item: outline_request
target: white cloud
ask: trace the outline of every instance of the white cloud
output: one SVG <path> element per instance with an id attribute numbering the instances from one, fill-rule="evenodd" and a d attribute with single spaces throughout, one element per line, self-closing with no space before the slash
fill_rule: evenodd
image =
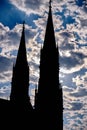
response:
<path id="1" fill-rule="evenodd" d="M 13 63 L 15 62 L 17 54 L 18 49 L 20 42 L 21 34 L 22 30 L 22 26 L 21 24 L 17 25 L 11 30 L 7 27 L 5 27 L 5 26 L 1 24 L 0 29 L 1 33 L 2 31 L 3 36 L 1 40 L 0 41 L 1 48 L 0 55 L 0 73 L 1 71 L 0 78 L 0 82 L 2 83 L 2 87 L 4 82 L 6 85 L 9 81 L 10 84 L 9 85 L 10 88 L 11 84 L 12 71 Z M 33 29 L 27 25 L 25 25 L 25 36 L 26 40 L 27 54 L 29 64 L 30 68 L 30 83 L 31 81 L 34 85 L 37 81 L 39 76 L 38 67 L 39 61 L 40 45 L 35 41 L 35 37 L 36 33 L 37 30 Z M 0 93 L 0 97 L 2 97 L 2 94 L 1 94 Z M 6 91 L 5 91 L 6 93 L 8 92 Z M 9 93 L 10 95 L 10 90 Z M 7 93 L 6 95 L 8 95 Z M 2 90 L 1 92 L 2 93 Z"/>
<path id="2" fill-rule="evenodd" d="M 87 82 L 87 73 L 86 71 L 84 75 L 78 75 L 74 78 L 72 78 L 72 81 L 76 83 L 76 86 L 86 86 Z"/>
<path id="3" fill-rule="evenodd" d="M 4 73 L 0 73 L 0 83 L 2 83 L 11 82 L 12 74 L 12 67 L 11 69 L 7 69 L 9 70 L 2 72 Z M 7 67 L 8 67 L 8 66 L 7 65 Z"/>
<path id="4" fill-rule="evenodd" d="M 1 32 L 2 30 L 2 34 L 4 31 L 4 34 L 1 40 L 0 39 L 0 44 L 1 46 L 0 47 L 2 48 L 1 55 L 7 55 L 7 53 L 9 57 L 11 55 L 9 54 L 13 51 L 11 50 L 18 50 L 18 47 L 20 43 L 21 34 L 22 30 L 22 25 L 20 24 L 18 25 L 17 25 L 12 29 L 14 30 L 7 29 L 9 28 L 5 27 L 2 25 L 3 28 L 0 29 Z M 34 35 L 36 34 L 35 30 L 30 27 L 27 25 L 25 27 L 25 32 L 26 44 L 27 44 L 29 40 L 33 39 Z M 8 30 L 5 30 L 6 29 Z"/>
<path id="5" fill-rule="evenodd" d="M 44 0 L 31 0 L 33 1 L 29 0 L 22 0 L 22 2 L 21 2 L 17 0 L 12 1 L 14 0 L 10 0 L 13 5 L 14 5 L 19 9 L 25 12 L 27 12 L 25 13 L 29 15 L 31 13 L 36 13 L 36 12 L 41 14 L 42 13 L 38 11 L 41 9 L 41 7 L 43 8 L 42 9 L 43 11 L 43 9 L 46 5 L 47 1 L 47 0 L 42 1 Z M 43 7 L 42 6 L 45 6 Z"/>
<path id="6" fill-rule="evenodd" d="M 85 45 L 87 42 L 87 23 L 86 25 L 87 14 L 85 11 L 84 7 L 77 7 L 74 0 L 63 0 L 63 1 L 59 3 L 59 0 L 55 1 L 54 1 L 52 6 L 54 26 L 56 31 L 55 33 L 56 39 L 58 42 L 60 53 L 60 58 L 62 59 L 60 69 L 60 74 L 62 79 L 63 85 L 66 84 L 63 87 L 63 91 L 64 97 L 63 95 L 65 111 L 64 112 L 64 130 L 79 130 L 81 129 L 86 130 L 87 122 L 86 124 L 87 118 L 87 112 L 86 107 L 87 109 L 87 102 L 86 104 L 87 98 L 87 91 L 86 87 L 87 81 L 86 82 L 87 73 L 83 73 L 85 74 L 83 75 L 80 74 L 81 69 L 86 69 L 87 67 L 87 48 Z M 19 9 L 23 11 L 27 14 L 26 17 L 27 19 L 28 14 L 33 13 L 38 14 L 43 17 L 33 21 L 34 22 L 37 28 L 33 29 L 27 25 L 25 26 L 26 28 L 26 37 L 27 55 L 30 68 L 30 90 L 31 100 L 32 104 L 34 104 L 34 100 L 35 88 L 36 84 L 38 84 L 39 72 L 39 65 L 40 49 L 41 45 L 37 42 L 38 37 L 43 41 L 39 43 L 43 43 L 46 26 L 47 18 L 48 6 L 48 2 L 50 1 L 44 0 L 46 1 L 34 0 L 33 1 L 27 0 L 22 0 L 21 2 L 18 0 L 13 0 L 15 1 L 10 0 L 12 3 L 14 5 Z M 0 46 L 2 49 L 0 50 L 0 54 L 3 59 L 3 61 L 0 65 L 0 72 L 2 72 L 0 75 L 0 80 L 3 86 L 6 86 L 7 82 L 11 82 L 12 70 L 11 71 L 12 65 L 16 57 L 16 55 L 18 48 L 20 41 L 22 26 L 21 24 L 16 25 L 12 30 L 2 24 L 0 24 Z M 0 97 L 5 97 L 9 95 L 10 93 L 10 86 L 11 84 L 8 86 L 0 89 Z M 67 23 L 65 28 L 63 27 L 62 23 L 67 21 L 64 19 L 64 15 L 66 19 L 68 15 L 69 16 L 76 20 L 71 24 Z M 73 77 L 73 76 L 77 71 L 78 75 L 77 77 L 77 75 Z M 61 15 L 58 14 L 60 11 Z M 56 16 L 55 14 L 56 11 Z M 67 83 L 64 82 L 66 81 Z M 74 87 L 73 85 L 74 82 Z"/>
<path id="7" fill-rule="evenodd" d="M 9 101 L 10 88 L 11 90 L 10 86 L 6 85 L 0 88 L 0 98 L 8 99 Z"/>

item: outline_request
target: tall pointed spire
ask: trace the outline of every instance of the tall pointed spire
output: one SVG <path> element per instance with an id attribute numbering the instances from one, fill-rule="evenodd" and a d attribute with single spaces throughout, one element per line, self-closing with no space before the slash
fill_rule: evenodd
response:
<path id="1" fill-rule="evenodd" d="M 25 39 L 25 26 L 23 21 L 23 26 L 21 38 L 19 47 L 18 51 L 17 58 L 15 65 L 13 68 L 13 72 L 12 83 L 12 87 L 11 91 L 10 100 L 15 104 L 17 104 L 15 105 L 22 108 L 20 109 L 30 109 L 31 111 L 32 107 L 30 101 L 30 99 L 28 95 L 29 91 L 29 68 L 27 60 L 26 52 Z"/>
<path id="2" fill-rule="evenodd" d="M 27 62 L 26 50 L 25 39 L 25 22 L 23 22 L 23 25 L 22 34 L 19 47 L 18 52 L 16 63 L 16 65 L 20 63 L 21 61 L 23 63 L 24 62 L 28 63 Z"/>
<path id="3" fill-rule="evenodd" d="M 49 10 L 47 23 L 45 35 L 44 44 L 42 50 L 41 48 L 40 63 L 40 76 L 39 81 L 38 92 L 36 98 L 36 111 L 39 111 L 40 115 L 40 119 L 43 119 L 41 120 L 40 120 L 44 128 L 45 129 L 58 130 L 56 129 L 63 130 L 62 117 L 63 119 L 63 110 L 62 93 L 62 89 L 60 89 L 59 76 L 59 58 L 58 47 L 56 45 L 54 29 L 52 16 L 51 3 L 52 1 L 50 0 L 49 3 Z M 44 121 L 44 125 L 43 123 Z"/>
<path id="4" fill-rule="evenodd" d="M 45 36 L 44 43 L 44 48 L 46 46 L 46 48 L 55 48 L 56 46 L 55 38 L 54 31 L 53 21 L 52 14 L 52 9 L 51 11 L 52 6 L 51 5 L 52 1 L 50 0 L 49 5 L 49 10 L 47 23 L 46 28 Z M 49 40 L 49 41 L 48 42 L 48 40 Z M 54 42 L 55 42 L 55 43 L 54 44 Z M 47 45 L 45 45 L 45 44 L 46 44 Z"/>

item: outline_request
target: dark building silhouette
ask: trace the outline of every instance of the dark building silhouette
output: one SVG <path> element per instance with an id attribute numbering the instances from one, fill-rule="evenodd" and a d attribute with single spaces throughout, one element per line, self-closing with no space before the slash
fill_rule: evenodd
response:
<path id="1" fill-rule="evenodd" d="M 14 127 L 10 127 L 13 129 L 13 128 L 16 129 L 19 127 L 22 128 L 22 127 L 26 129 L 29 127 L 33 129 L 32 122 L 33 124 L 34 120 L 32 117 L 34 117 L 34 112 L 32 104 L 31 106 L 30 98 L 28 94 L 29 94 L 29 68 L 27 60 L 26 50 L 25 39 L 25 27 L 23 22 L 23 26 L 21 38 L 19 47 L 16 61 L 15 66 L 14 64 L 13 69 L 12 81 L 11 85 L 12 85 L 11 89 L 10 100 L 8 100 L 0 99 L 0 112 L 2 112 L 2 114 L 0 116 L 0 123 L 3 128 L 5 127 L 5 123 L 7 124 L 8 122 L 8 129 L 10 125 Z M 3 118 L 5 119 L 4 121 L 2 120 Z"/>
<path id="2" fill-rule="evenodd" d="M 34 113 L 33 108 L 30 101 L 29 92 L 29 68 L 27 60 L 26 50 L 25 39 L 25 27 L 23 22 L 23 27 L 22 34 L 19 47 L 16 61 L 15 66 L 14 64 L 13 68 L 12 85 L 10 97 L 10 101 L 12 110 L 11 109 L 12 115 L 11 119 L 15 118 L 16 120 L 15 124 L 18 126 L 23 127 L 26 129 L 29 127 L 33 129 L 32 123 L 34 122 L 32 117 L 34 116 Z M 13 114 L 14 113 L 16 114 Z"/>
<path id="3" fill-rule="evenodd" d="M 23 28 L 20 43 L 17 56 L 16 62 L 13 67 L 12 83 L 10 84 L 12 85 L 11 89 L 10 100 L 8 101 L 1 99 L 0 100 L 0 111 L 7 113 L 10 115 L 10 123 L 12 123 L 14 127 L 18 125 L 19 126 L 27 128 L 37 129 L 41 130 L 42 129 L 47 130 L 45 129 L 52 130 L 63 130 L 63 99 L 62 88 L 59 82 L 59 56 L 58 45 L 56 45 L 52 16 L 51 4 L 51 0 L 50 0 L 48 17 L 45 36 L 43 47 L 41 48 L 40 61 L 40 75 L 39 79 L 38 88 L 35 89 L 35 103 L 34 108 L 31 104 L 29 95 L 29 66 L 27 60 L 26 50 L 25 39 L 25 27 L 23 22 Z M 5 117 L 7 116 L 5 115 L 4 115 Z M 14 124 L 15 121 L 15 126 Z M 16 117 L 16 121 L 15 119 Z"/>
<path id="4" fill-rule="evenodd" d="M 27 61 L 26 49 L 25 42 L 25 36 L 24 29 L 24 25 L 23 23 L 23 27 L 21 39 L 18 52 L 16 63 L 13 68 L 13 72 L 12 83 L 12 87 L 11 91 L 10 100 L 12 103 L 13 104 L 20 109 L 21 107 L 21 111 L 23 108 L 25 111 L 30 110 L 32 110 L 32 104 L 31 106 L 29 95 L 28 96 L 29 91 L 28 88 L 29 90 L 29 67 Z"/>
<path id="5" fill-rule="evenodd" d="M 62 130 L 63 128 L 63 106 L 62 93 L 62 89 L 59 82 L 59 65 L 58 58 L 59 60 L 58 46 L 56 44 L 54 32 L 53 22 L 52 17 L 51 4 L 51 0 L 50 2 L 49 11 L 47 24 L 45 36 L 43 48 L 41 49 L 40 62 L 40 75 L 38 88 L 38 92 L 36 92 L 35 108 L 38 113 L 40 113 L 40 121 L 44 129 L 48 128 L 50 130 Z"/>

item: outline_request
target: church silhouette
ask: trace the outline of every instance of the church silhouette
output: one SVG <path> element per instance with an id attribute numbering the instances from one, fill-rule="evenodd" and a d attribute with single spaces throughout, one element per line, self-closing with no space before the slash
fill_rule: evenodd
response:
<path id="1" fill-rule="evenodd" d="M 52 130 L 63 130 L 63 97 L 62 88 L 59 82 L 59 56 L 58 45 L 56 45 L 54 30 L 52 17 L 51 0 L 50 0 L 49 5 L 49 10 L 47 23 L 43 47 L 41 48 L 40 57 L 40 65 L 39 67 L 40 71 L 40 75 L 38 83 L 38 88 L 35 89 L 35 101 L 34 108 L 30 102 L 30 98 L 28 94 L 29 92 L 29 66 L 27 61 L 25 39 L 25 26 L 23 22 L 23 26 L 22 33 L 16 61 L 16 62 L 13 67 L 13 72 L 11 86 L 10 100 L 8 100 L 0 99 L 0 112 L 2 112 L 1 118 L 0 122 L 3 123 L 2 119 L 4 116 L 4 119 L 8 121 L 8 117 L 9 119 L 8 127 L 10 123 L 11 124 L 13 125 L 13 128 L 17 128 L 17 126 L 25 126 L 25 130 L 27 128 L 37 129 L 41 130 L 42 129 L 47 130 L 45 129 Z"/>

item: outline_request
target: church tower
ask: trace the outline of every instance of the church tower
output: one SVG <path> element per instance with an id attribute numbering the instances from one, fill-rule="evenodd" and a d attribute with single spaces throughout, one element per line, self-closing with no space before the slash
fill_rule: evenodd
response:
<path id="1" fill-rule="evenodd" d="M 40 63 L 40 75 L 38 88 L 38 92 L 36 91 L 35 107 L 36 113 L 38 113 L 40 115 L 39 118 L 39 123 L 42 124 L 41 128 L 52 130 L 63 130 L 63 100 L 62 89 L 59 82 L 59 57 L 58 46 L 56 44 L 54 32 L 53 21 L 52 19 L 51 0 L 50 0 L 49 5 L 49 10 L 47 23 L 44 42 L 43 48 L 41 48 Z"/>
<path id="2" fill-rule="evenodd" d="M 29 68 L 27 60 L 26 52 L 25 39 L 25 26 L 23 22 L 23 24 L 22 34 L 21 38 L 18 52 L 16 62 L 14 66 L 13 67 L 13 72 L 12 81 L 12 85 L 10 97 L 10 101 L 17 107 L 15 108 L 25 111 L 29 111 L 29 110 L 31 111 L 33 109 L 31 103 L 30 104 L 30 99 L 28 95 L 29 91 L 28 88 L 29 90 Z"/>

